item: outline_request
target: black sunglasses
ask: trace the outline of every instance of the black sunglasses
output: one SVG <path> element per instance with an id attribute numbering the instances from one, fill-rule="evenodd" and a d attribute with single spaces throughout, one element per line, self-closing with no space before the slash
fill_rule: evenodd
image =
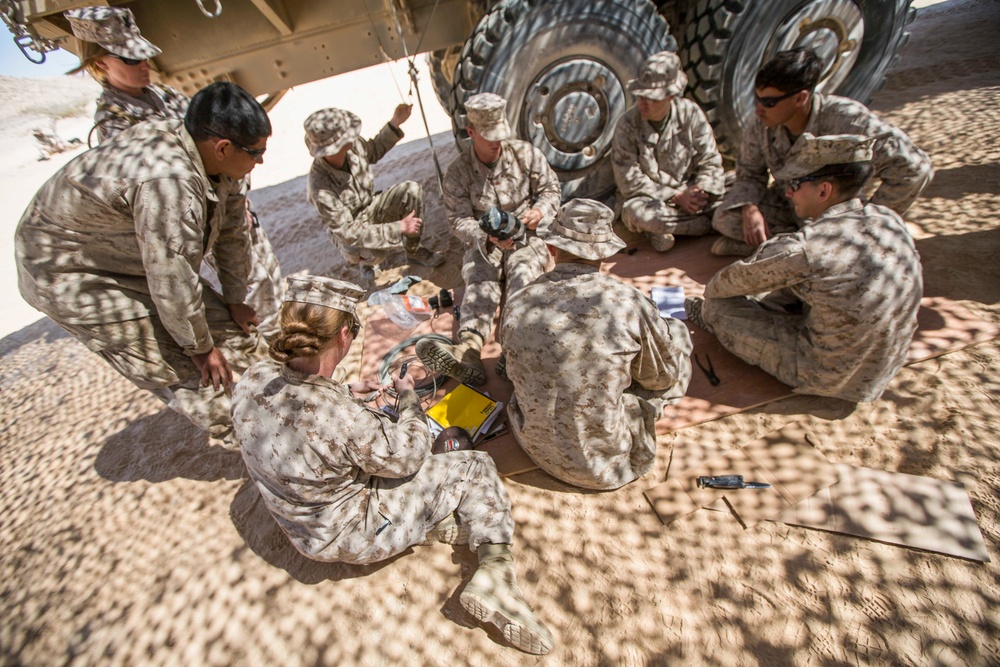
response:
<path id="1" fill-rule="evenodd" d="M 796 91 L 790 92 L 780 96 L 762 97 L 758 95 L 755 95 L 756 102 L 765 108 L 774 108 L 778 103 L 795 95 L 802 91 L 797 89 Z"/>
<path id="2" fill-rule="evenodd" d="M 792 192 L 796 192 L 803 183 L 810 182 L 830 177 L 831 175 L 819 176 L 814 175 L 788 180 L 788 187 Z"/>
<path id="3" fill-rule="evenodd" d="M 361 325 L 359 321 L 355 320 L 350 329 L 350 333 L 352 337 L 356 338 L 360 331 Z"/>
<path id="4" fill-rule="evenodd" d="M 228 137 L 224 136 L 209 129 L 204 129 L 205 132 L 210 135 L 218 138 L 227 140 L 235 146 L 249 155 L 253 159 L 256 161 L 261 159 L 266 152 L 266 148 L 260 149 L 249 148 L 235 141 Z"/>
<path id="5" fill-rule="evenodd" d="M 137 59 L 127 58 L 114 54 L 110 54 L 115 58 L 121 61 L 126 65 L 131 66 L 135 66 L 140 64 L 146 61 L 146 59 Z"/>

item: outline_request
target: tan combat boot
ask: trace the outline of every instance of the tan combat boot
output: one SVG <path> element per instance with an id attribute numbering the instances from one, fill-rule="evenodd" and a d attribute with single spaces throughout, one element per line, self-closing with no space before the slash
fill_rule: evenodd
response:
<path id="1" fill-rule="evenodd" d="M 417 264 L 430 267 L 435 267 L 440 265 L 444 261 L 445 257 L 442 253 L 436 253 L 429 250 L 420 244 L 419 238 L 407 237 L 404 236 L 404 246 L 407 262 L 411 264 Z"/>
<path id="2" fill-rule="evenodd" d="M 654 250 L 661 253 L 669 251 L 675 244 L 675 238 L 673 234 L 652 233 L 648 233 L 649 240 Z"/>
<path id="3" fill-rule="evenodd" d="M 460 595 L 460 601 L 463 607 L 478 620 L 495 625 L 513 646 L 527 653 L 543 655 L 549 652 L 554 644 L 554 638 L 526 601 L 516 581 L 513 556 L 509 545 L 497 544 L 483 544 L 478 547 L 479 567 Z"/>
<path id="4" fill-rule="evenodd" d="M 476 331 L 464 330 L 460 332 L 460 342 L 456 344 L 445 344 L 426 339 L 419 340 L 415 348 L 416 354 L 427 367 L 435 372 L 447 375 L 472 386 L 480 386 L 486 383 L 486 371 L 481 359 L 481 351 L 484 340 Z"/>

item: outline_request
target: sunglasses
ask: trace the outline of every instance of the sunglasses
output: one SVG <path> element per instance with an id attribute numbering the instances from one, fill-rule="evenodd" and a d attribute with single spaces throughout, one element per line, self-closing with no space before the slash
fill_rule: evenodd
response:
<path id="1" fill-rule="evenodd" d="M 796 91 L 790 92 L 780 96 L 762 97 L 758 95 L 755 95 L 756 103 L 759 104 L 765 108 L 774 108 L 778 103 L 795 95 L 802 91 L 797 89 Z"/>
<path id="2" fill-rule="evenodd" d="M 249 155 L 255 161 L 260 160 L 266 152 L 266 148 L 260 149 L 249 148 L 227 137 L 208 129 L 203 130 L 208 134 L 215 137 L 229 141 L 232 144 Z"/>
<path id="3" fill-rule="evenodd" d="M 813 175 L 789 180 L 787 186 L 793 192 L 797 192 L 803 183 L 829 178 L 836 175 L 834 174 L 829 174 L 820 176 Z"/>
<path id="4" fill-rule="evenodd" d="M 119 60 L 128 66 L 135 66 L 147 61 L 144 59 L 137 59 L 127 58 L 113 54 L 110 54 L 115 58 Z"/>
<path id="5" fill-rule="evenodd" d="M 350 333 L 355 339 L 359 333 L 361 328 L 361 323 L 355 320 L 350 329 Z"/>

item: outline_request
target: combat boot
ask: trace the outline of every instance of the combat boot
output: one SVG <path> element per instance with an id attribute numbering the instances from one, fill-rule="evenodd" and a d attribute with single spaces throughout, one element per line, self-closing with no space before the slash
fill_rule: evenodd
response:
<path id="1" fill-rule="evenodd" d="M 422 246 L 417 246 L 416 250 L 406 250 L 406 259 L 409 264 L 417 264 L 429 267 L 434 267 L 438 266 L 444 262 L 445 258 L 444 254 L 433 252 Z"/>
<path id="2" fill-rule="evenodd" d="M 727 256 L 748 257 L 757 249 L 755 247 L 738 240 L 724 236 L 714 241 L 709 251 L 714 255 L 719 256 Z"/>
<path id="3" fill-rule="evenodd" d="M 675 238 L 673 234 L 649 233 L 648 236 L 651 244 L 654 250 L 661 253 L 669 251 L 675 244 Z"/>
<path id="4" fill-rule="evenodd" d="M 416 354 L 425 365 L 434 372 L 447 375 L 472 386 L 480 386 L 486 383 L 486 371 L 481 359 L 481 351 L 484 341 L 483 337 L 477 332 L 472 330 L 463 330 L 459 333 L 461 341 L 457 344 L 443 344 L 426 338 L 418 341 L 415 347 Z"/>
<path id="5" fill-rule="evenodd" d="M 460 602 L 469 613 L 480 621 L 495 625 L 513 646 L 527 653 L 542 655 L 547 654 L 554 645 L 554 638 L 526 601 L 516 581 L 514 559 L 508 544 L 483 544 L 478 547 L 479 567 L 460 595 Z"/>
<path id="6" fill-rule="evenodd" d="M 687 320 L 693 324 L 711 333 L 712 329 L 705 320 L 703 315 L 704 299 L 700 297 L 687 297 L 684 301 L 684 307 Z"/>

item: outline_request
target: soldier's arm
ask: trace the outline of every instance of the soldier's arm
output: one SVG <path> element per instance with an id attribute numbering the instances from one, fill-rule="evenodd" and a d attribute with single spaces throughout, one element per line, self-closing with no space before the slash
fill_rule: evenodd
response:
<path id="1" fill-rule="evenodd" d="M 646 389 L 658 391 L 674 388 L 678 398 L 684 394 L 691 377 L 690 357 L 692 349 L 692 344 L 688 330 L 684 322 L 671 318 L 667 319 L 661 318 L 656 305 L 646 298 L 639 310 L 641 338 L 639 354 L 633 359 L 631 373 L 633 380 Z"/>
<path id="2" fill-rule="evenodd" d="M 136 235 L 151 295 L 158 316 L 170 335 L 188 355 L 208 353 L 214 345 L 205 315 L 198 269 L 201 261 L 205 226 L 202 194 L 197 182 L 174 179 L 159 179 L 143 183 L 135 193 L 133 209 Z"/>
<path id="3" fill-rule="evenodd" d="M 693 184 L 709 194 L 722 195 L 725 189 L 723 164 L 721 156 L 718 149 L 714 133 L 704 113 L 699 107 L 692 105 L 691 118 L 691 132 L 693 148 L 695 152 L 693 159 Z"/>
<path id="4" fill-rule="evenodd" d="M 360 139 L 364 147 L 367 158 L 369 162 L 374 164 L 384 156 L 404 135 L 402 130 L 398 128 L 394 128 L 388 123 L 383 126 L 378 134 L 371 139 Z"/>
<path id="5" fill-rule="evenodd" d="M 767 190 L 769 174 L 765 156 L 766 129 L 759 120 L 753 119 L 744 134 L 736 162 L 734 183 L 732 188 L 726 193 L 725 208 L 734 208 L 748 204 L 758 204 L 763 198 Z"/>
<path id="6" fill-rule="evenodd" d="M 448 222 L 454 234 L 467 248 L 479 243 L 485 245 L 487 241 L 486 234 L 479 228 L 478 221 L 470 199 L 468 176 L 464 171 L 462 162 L 458 158 L 448 167 L 443 183 L 443 200 L 447 215 Z"/>
<path id="7" fill-rule="evenodd" d="M 798 236 L 782 234 L 765 242 L 755 254 L 721 269 L 710 281 L 705 290 L 705 298 L 724 298 L 762 294 L 770 292 L 800 283 L 810 276 L 809 260 Z"/>
<path id="8" fill-rule="evenodd" d="M 531 145 L 531 155 L 530 174 L 532 203 L 530 208 L 535 208 L 541 212 L 543 220 L 554 218 L 560 206 L 562 194 L 561 185 L 556 174 L 545 158 L 543 153 Z"/>
<path id="9" fill-rule="evenodd" d="M 612 144 L 612 167 L 617 189 L 622 192 L 624 199 L 640 196 L 659 198 L 661 186 L 653 181 L 642 169 L 639 163 L 641 147 L 633 125 L 628 120 L 628 116 L 623 116 L 619 121 L 614 134 Z M 675 190 L 670 195 L 671 197 L 679 191 Z"/>
<path id="10" fill-rule="evenodd" d="M 873 150 L 873 164 L 876 176 L 882 181 L 871 199 L 872 203 L 885 206 L 901 214 L 910 207 L 933 177 L 934 169 L 929 156 L 913 144 L 910 138 L 898 128 L 882 120 L 866 109 L 866 115 L 862 120 L 862 124 L 858 129 L 858 133 L 871 137 L 877 137 Z"/>
<path id="11" fill-rule="evenodd" d="M 223 301 L 231 305 L 244 303 L 248 290 L 248 277 L 251 269 L 250 250 L 251 245 L 247 217 L 247 193 L 249 189 L 249 181 L 245 178 L 238 181 L 227 181 L 231 188 L 226 197 L 226 215 L 221 221 L 219 234 L 212 249 L 216 262 L 216 269 L 222 289 Z"/>
<path id="12" fill-rule="evenodd" d="M 419 399 L 414 391 L 406 390 L 399 394 L 399 419 L 394 425 L 388 418 L 376 416 L 362 409 L 351 423 L 354 436 L 350 438 L 349 452 L 353 461 L 367 473 L 383 477 L 397 478 L 415 474 L 430 454 L 432 440 Z"/>

